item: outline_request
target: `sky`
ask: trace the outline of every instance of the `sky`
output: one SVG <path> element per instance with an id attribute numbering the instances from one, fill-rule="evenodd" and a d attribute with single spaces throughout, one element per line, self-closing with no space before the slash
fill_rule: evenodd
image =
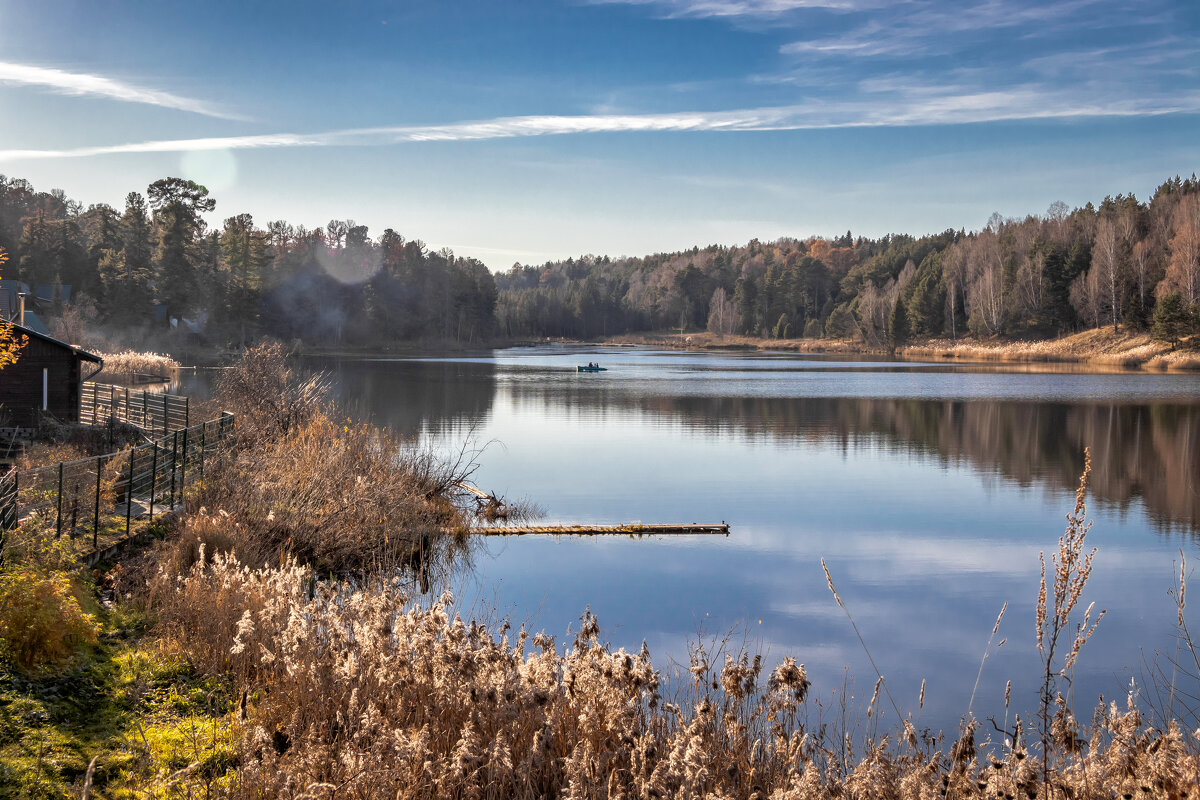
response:
<path id="1" fill-rule="evenodd" d="M 189 178 L 208 187 L 217 204 L 209 224 L 239 213 L 311 227 L 345 219 L 479 259 L 495 270 L 584 254 L 633 255 L 792 236 L 934 232 L 983 227 L 993 211 L 1009 217 L 1042 212 L 1059 199 L 1073 207 L 1122 192 L 1145 198 L 1166 178 L 1200 171 L 1200 3 L 1188 0 L 545 0 L 211 2 L 0 0 L 0 174 L 28 179 L 39 190 L 59 188 L 78 201 L 123 206 L 125 195 L 167 175 Z"/>

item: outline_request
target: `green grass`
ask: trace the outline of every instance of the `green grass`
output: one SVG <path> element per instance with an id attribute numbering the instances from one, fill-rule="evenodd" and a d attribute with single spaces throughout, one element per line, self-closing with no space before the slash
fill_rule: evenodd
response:
<path id="1" fill-rule="evenodd" d="M 65 669 L 53 674 L 24 675 L 9 665 L 0 666 L 0 797 L 17 799 L 79 798 L 91 758 L 97 758 L 91 796 L 95 798 L 205 797 L 218 782 L 228 781 L 236 761 L 230 729 L 237 703 L 227 682 L 197 677 L 183 657 L 164 651 L 148 634 L 148 621 L 130 608 L 119 606 L 96 611 L 104 627 L 99 643 Z"/>

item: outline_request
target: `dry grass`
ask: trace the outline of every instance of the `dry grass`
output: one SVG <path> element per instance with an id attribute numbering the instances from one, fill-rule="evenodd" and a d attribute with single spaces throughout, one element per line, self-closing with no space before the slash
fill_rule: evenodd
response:
<path id="1" fill-rule="evenodd" d="M 169 377 L 177 374 L 181 365 L 171 356 L 163 354 L 126 350 L 118 353 L 98 353 L 104 360 L 104 372 L 109 374 L 126 375 L 140 374 L 165 376 Z"/>
<path id="2" fill-rule="evenodd" d="M 998 342 L 994 343 L 935 340 L 903 348 L 900 353 L 907 357 L 935 357 L 993 361 L 1032 362 L 1085 362 L 1112 366 L 1131 367 L 1141 366 L 1151 359 L 1170 351 L 1170 345 L 1153 341 L 1148 333 L 1130 333 L 1123 329 L 1115 333 L 1110 326 L 1091 330 L 1056 339 L 1024 342 Z"/>
<path id="3" fill-rule="evenodd" d="M 910 359 L 942 359 L 1026 363 L 1081 363 L 1105 367 L 1186 370 L 1200 369 L 1200 354 L 1194 350 L 1174 349 L 1167 343 L 1152 340 L 1148 333 L 1134 333 L 1122 328 L 1115 333 L 1109 326 L 1051 340 L 982 342 L 973 340 L 932 339 L 914 343 L 898 349 L 897 356 Z M 612 344 L 637 344 L 676 349 L 765 349 L 828 354 L 884 354 L 883 350 L 867 347 L 857 340 L 805 339 L 776 340 L 736 335 L 722 336 L 704 332 L 681 336 L 677 334 L 646 334 L 617 336 L 608 341 Z"/>

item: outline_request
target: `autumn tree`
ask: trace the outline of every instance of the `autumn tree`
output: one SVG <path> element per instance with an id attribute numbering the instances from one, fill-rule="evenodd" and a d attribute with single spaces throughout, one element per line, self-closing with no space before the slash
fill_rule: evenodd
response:
<path id="1" fill-rule="evenodd" d="M 733 302 L 727 298 L 726 290 L 722 287 L 718 287 L 713 293 L 709 303 L 709 313 L 707 327 L 708 331 L 721 335 L 726 335 L 733 332 L 736 314 Z"/>
<path id="2" fill-rule="evenodd" d="M 15 363 L 18 357 L 20 349 L 24 346 L 28 339 L 24 334 L 18 335 L 12 324 L 0 317 L 0 369 Z M 8 255 L 4 249 L 0 247 L 0 269 L 8 260 Z"/>
<path id="3" fill-rule="evenodd" d="M 898 295 L 894 303 L 888 322 L 888 343 L 890 352 L 894 353 L 898 347 L 902 346 L 908 341 L 908 314 L 902 296 Z"/>
<path id="4" fill-rule="evenodd" d="M 1093 246 L 1091 271 L 1097 274 L 1090 281 L 1096 288 L 1098 292 L 1096 299 L 1099 309 L 1107 313 L 1116 333 L 1121 315 L 1121 307 L 1125 294 L 1125 274 L 1120 259 L 1120 240 L 1117 227 L 1112 220 L 1102 218 L 1098 222 Z"/>
<path id="5" fill-rule="evenodd" d="M 1174 233 L 1170 240 L 1170 261 L 1160 292 L 1179 292 L 1185 305 L 1190 306 L 1200 304 L 1200 194 L 1190 194 L 1179 201 L 1174 214 Z"/>
<path id="6" fill-rule="evenodd" d="M 1103 297 L 1104 291 L 1100 283 L 1100 270 L 1092 269 L 1078 275 L 1071 284 L 1069 294 L 1070 302 L 1080 317 L 1093 327 L 1099 328 L 1101 324 L 1101 316 L 1103 309 Z"/>

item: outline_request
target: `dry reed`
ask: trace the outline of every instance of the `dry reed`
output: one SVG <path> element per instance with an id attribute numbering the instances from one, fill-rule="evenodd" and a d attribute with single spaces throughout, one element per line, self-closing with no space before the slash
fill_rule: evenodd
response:
<path id="1" fill-rule="evenodd" d="M 126 350 L 118 353 L 99 353 L 104 361 L 104 372 L 109 374 L 130 375 L 136 374 L 165 376 L 169 377 L 178 373 L 181 365 L 169 355 L 131 350 Z"/>
<path id="2" fill-rule="evenodd" d="M 1026 749 L 1020 734 L 997 753 L 982 748 L 972 721 L 947 750 L 911 728 L 856 744 L 845 731 L 810 721 L 810 684 L 803 666 L 786 657 L 762 682 L 763 662 L 744 653 L 726 655 L 722 667 L 709 666 L 714 654 L 698 649 L 691 660 L 695 682 L 679 705 L 663 701 L 661 680 L 644 645 L 640 652 L 613 651 L 602 639 L 597 619 L 586 612 L 573 642 L 559 649 L 553 637 L 460 619 L 449 593 L 427 607 L 411 603 L 398 579 L 359 585 L 324 583 L 294 561 L 275 568 L 250 569 L 231 555 L 204 556 L 182 575 L 163 568 L 150 588 L 164 634 L 184 645 L 200 670 L 235 677 L 250 703 L 235 733 L 241 766 L 228 791 L 231 797 L 448 798 L 679 798 L 702 797 L 813 800 L 817 798 L 1112 798 L 1128 791 L 1139 798 L 1183 798 L 1200 791 L 1200 759 L 1173 721 L 1160 729 L 1145 725 L 1133 699 L 1100 710 L 1087 737 L 1056 731 L 1050 765 Z M 1069 714 L 1060 714 L 1055 725 L 1070 726 Z"/>

